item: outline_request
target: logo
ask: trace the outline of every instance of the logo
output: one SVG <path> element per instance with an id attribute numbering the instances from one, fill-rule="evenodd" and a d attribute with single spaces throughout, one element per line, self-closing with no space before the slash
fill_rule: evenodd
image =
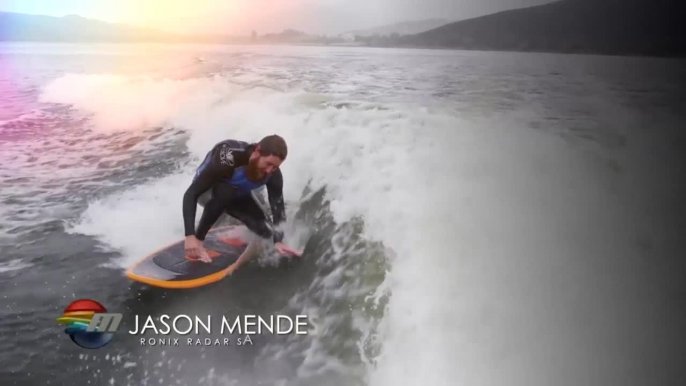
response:
<path id="1" fill-rule="evenodd" d="M 88 299 L 81 299 L 73 302 L 65 309 L 63 315 L 56 321 L 66 325 L 65 333 L 69 335 L 72 341 L 82 348 L 91 349 L 96 349 L 106 346 L 113 338 L 113 333 L 117 331 L 123 315 L 116 313 L 107 313 L 106 308 L 96 301 Z"/>
<path id="2" fill-rule="evenodd" d="M 221 164 L 232 166 L 234 165 L 234 159 L 232 151 L 232 149 L 225 146 L 221 148 L 220 153 L 220 160 Z"/>

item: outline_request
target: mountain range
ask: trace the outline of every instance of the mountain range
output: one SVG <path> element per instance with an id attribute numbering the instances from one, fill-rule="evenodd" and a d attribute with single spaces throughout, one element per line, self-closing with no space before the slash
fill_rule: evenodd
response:
<path id="1" fill-rule="evenodd" d="M 445 19 L 425 19 L 427 20 L 408 21 L 387 25 L 368 29 L 348 31 L 348 34 L 360 36 L 386 35 L 390 35 L 395 33 L 401 35 L 409 35 L 416 34 L 431 30 L 449 23 L 452 21 Z"/>
<path id="2" fill-rule="evenodd" d="M 627 55 L 686 56 L 686 24 L 683 20 L 678 2 L 670 0 L 563 0 L 538 6 L 507 11 L 448 24 L 426 32 L 397 39 L 389 44 L 410 46 L 494 50 L 541 51 Z"/>
<path id="3" fill-rule="evenodd" d="M 0 12 L 0 41 L 32 41 L 55 42 L 109 42 L 113 43 L 144 42 L 179 43 L 234 43 L 248 40 L 248 37 L 237 37 L 226 35 L 186 35 L 164 32 L 153 29 L 104 22 L 75 15 L 57 17 L 4 12 Z"/>
<path id="4" fill-rule="evenodd" d="M 562 0 L 542 5 L 512 10 L 455 22 L 439 19 L 433 19 L 401 23 L 365 30 L 351 31 L 357 45 L 429 48 L 562 52 L 623 55 L 686 56 L 686 25 L 679 16 L 678 2 L 671 0 Z M 170 42 L 221 43 L 277 42 L 282 43 L 339 44 L 335 38 L 314 35 L 281 33 L 249 38 L 224 35 L 176 35 L 155 30 L 108 23 L 76 16 L 52 17 L 0 12 L 0 41 L 66 41 L 93 42 Z"/>
<path id="5" fill-rule="evenodd" d="M 0 12 L 0 41 L 79 41 L 83 42 L 96 41 L 119 41 L 152 40 L 164 38 L 168 35 L 151 29 L 109 23 L 73 15 L 58 17 Z"/>

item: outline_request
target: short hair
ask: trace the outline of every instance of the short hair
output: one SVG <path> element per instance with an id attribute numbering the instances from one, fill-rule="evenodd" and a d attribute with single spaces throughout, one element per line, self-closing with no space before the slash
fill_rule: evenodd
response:
<path id="1" fill-rule="evenodd" d="M 285 160 L 288 152 L 287 146 L 285 140 L 281 137 L 277 135 L 269 135 L 260 140 L 258 144 L 260 148 L 260 156 L 267 156 L 274 155 L 280 158 L 282 161 Z"/>

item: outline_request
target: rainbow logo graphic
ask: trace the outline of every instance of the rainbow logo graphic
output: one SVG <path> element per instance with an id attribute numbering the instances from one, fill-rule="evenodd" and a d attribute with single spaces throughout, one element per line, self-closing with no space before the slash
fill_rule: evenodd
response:
<path id="1" fill-rule="evenodd" d="M 69 335 L 72 341 L 82 348 L 91 349 L 96 349 L 106 346 L 113 338 L 113 334 L 117 329 L 122 318 L 122 314 L 107 313 L 106 308 L 96 301 L 88 299 L 81 299 L 73 302 L 65 309 L 63 315 L 57 321 L 67 326 L 64 332 Z"/>

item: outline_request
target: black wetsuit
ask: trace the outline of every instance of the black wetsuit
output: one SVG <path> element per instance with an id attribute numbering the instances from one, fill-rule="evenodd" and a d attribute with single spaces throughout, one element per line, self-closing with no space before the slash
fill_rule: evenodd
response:
<path id="1" fill-rule="evenodd" d="M 252 231 L 264 238 L 271 238 L 276 242 L 281 241 L 283 235 L 273 227 L 263 211 L 250 194 L 253 189 L 266 186 L 273 219 L 273 224 L 277 225 L 285 220 L 285 207 L 283 197 L 283 176 L 278 168 L 259 183 L 248 181 L 245 174 L 250 156 L 256 145 L 234 140 L 225 140 L 214 146 L 198 169 L 193 181 L 183 196 L 183 211 L 185 236 L 195 235 L 197 239 L 204 240 L 207 233 L 221 215 L 225 213 L 241 221 Z M 195 227 L 196 206 L 201 195 L 208 196 L 211 191 L 211 196 L 205 204 L 203 213 L 197 229 Z"/>

